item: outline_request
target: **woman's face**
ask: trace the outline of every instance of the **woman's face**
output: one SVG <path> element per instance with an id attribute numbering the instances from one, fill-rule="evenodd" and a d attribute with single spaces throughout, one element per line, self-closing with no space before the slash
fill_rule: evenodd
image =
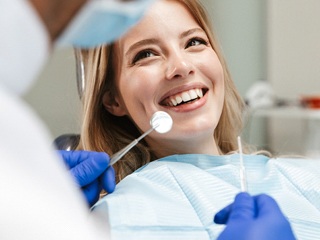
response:
<path id="1" fill-rule="evenodd" d="M 150 128 L 149 120 L 156 111 L 164 111 L 171 115 L 173 122 L 172 130 L 164 135 L 153 131 L 146 139 L 151 147 L 163 146 L 161 152 L 174 153 L 200 153 L 217 154 L 213 135 L 222 111 L 224 95 L 224 78 L 222 66 L 215 52 L 209 43 L 209 39 L 184 6 L 176 1 L 162 0 L 156 2 L 147 13 L 141 22 L 118 41 L 117 47 L 121 61 L 119 67 L 120 71 L 116 82 L 119 94 L 116 99 L 118 103 L 113 113 L 117 115 L 128 115 L 143 133 Z"/>

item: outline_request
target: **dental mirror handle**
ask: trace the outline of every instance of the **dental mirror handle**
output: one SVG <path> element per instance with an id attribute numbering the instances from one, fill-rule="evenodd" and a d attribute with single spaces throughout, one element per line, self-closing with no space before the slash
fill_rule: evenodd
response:
<path id="1" fill-rule="evenodd" d="M 119 160 L 130 150 L 142 139 L 151 132 L 157 127 L 159 126 L 157 125 L 151 128 L 143 134 L 138 138 L 134 140 L 129 144 L 125 147 L 114 154 L 111 157 L 110 161 L 109 166 L 111 166 L 117 162 Z"/>

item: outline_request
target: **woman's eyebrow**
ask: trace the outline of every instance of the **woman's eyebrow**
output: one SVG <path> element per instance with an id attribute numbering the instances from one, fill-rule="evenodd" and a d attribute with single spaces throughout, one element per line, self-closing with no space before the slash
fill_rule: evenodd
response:
<path id="1" fill-rule="evenodd" d="M 204 33 L 204 30 L 202 28 L 196 27 L 198 28 L 194 28 L 186 31 L 180 34 L 180 38 L 183 38 L 188 36 L 192 34 L 197 32 L 202 33 Z"/>
<path id="2" fill-rule="evenodd" d="M 140 47 L 145 45 L 152 44 L 157 44 L 160 42 L 156 39 L 153 38 L 149 39 L 144 39 L 135 43 L 129 47 L 130 48 L 126 51 L 125 56 L 129 55 L 130 53 L 131 52 Z"/>

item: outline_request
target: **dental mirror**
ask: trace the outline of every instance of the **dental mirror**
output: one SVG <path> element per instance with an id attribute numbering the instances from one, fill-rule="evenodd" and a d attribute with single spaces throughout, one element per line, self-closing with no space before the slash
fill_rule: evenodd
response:
<path id="1" fill-rule="evenodd" d="M 171 130 L 173 122 L 173 121 L 169 114 L 165 112 L 161 111 L 156 111 L 151 118 L 150 122 L 151 128 L 124 148 L 112 155 L 110 161 L 109 166 L 113 165 L 114 164 L 119 160 L 131 149 L 142 139 L 155 129 L 157 132 L 162 134 L 167 132 Z"/>
<path id="2" fill-rule="evenodd" d="M 154 113 L 150 121 L 150 124 L 155 131 L 162 134 L 167 132 L 171 130 L 173 122 L 173 121 L 169 114 L 165 112 L 161 111 L 157 111 L 159 112 Z"/>

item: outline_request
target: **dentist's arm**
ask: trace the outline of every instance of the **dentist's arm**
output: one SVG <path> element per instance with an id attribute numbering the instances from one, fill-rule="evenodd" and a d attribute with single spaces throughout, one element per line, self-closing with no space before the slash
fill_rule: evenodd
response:
<path id="1" fill-rule="evenodd" d="M 227 240 L 231 239 L 244 240 L 277 240 L 279 239 L 294 240 L 295 238 L 289 222 L 283 214 L 274 199 L 269 196 L 264 194 L 255 196 L 251 196 L 247 193 L 239 193 L 232 204 L 223 209 L 216 214 L 213 221 L 218 224 L 226 224 L 226 227 L 217 240 Z"/>
<path id="2" fill-rule="evenodd" d="M 59 152 L 68 168 L 71 174 L 74 178 L 76 183 L 80 186 L 85 197 L 89 205 L 91 206 L 98 201 L 100 193 L 102 189 L 109 193 L 113 193 L 115 186 L 115 172 L 112 166 L 108 167 L 109 162 L 110 158 L 106 153 L 86 151 L 64 151 L 62 150 L 57 152 Z"/>

